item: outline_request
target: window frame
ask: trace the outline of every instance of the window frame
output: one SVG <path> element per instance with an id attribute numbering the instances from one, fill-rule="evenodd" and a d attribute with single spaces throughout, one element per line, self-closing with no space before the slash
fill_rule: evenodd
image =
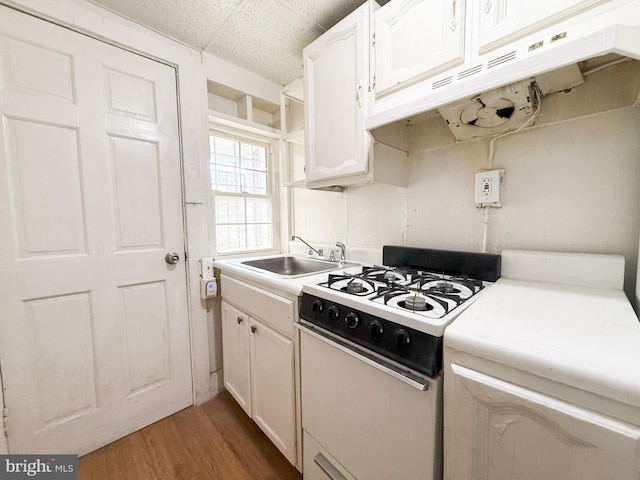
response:
<path id="1" fill-rule="evenodd" d="M 250 256 L 279 254 L 280 230 L 277 161 L 279 143 L 277 138 L 219 124 L 212 122 L 209 127 L 208 142 L 213 137 L 217 136 L 266 148 L 267 180 L 267 194 L 240 193 L 226 192 L 213 189 L 211 177 L 211 150 L 209 146 L 209 155 L 207 163 L 207 183 L 210 202 L 209 215 L 211 228 L 210 233 L 213 246 L 214 255 L 227 258 L 237 258 Z M 257 198 L 269 200 L 271 210 L 272 244 L 271 248 L 255 249 L 246 249 L 241 251 L 225 252 L 218 251 L 218 242 L 215 204 L 217 196 L 240 198 Z"/>

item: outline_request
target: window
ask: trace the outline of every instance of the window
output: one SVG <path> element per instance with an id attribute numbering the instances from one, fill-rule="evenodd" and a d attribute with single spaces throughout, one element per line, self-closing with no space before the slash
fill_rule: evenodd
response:
<path id="1" fill-rule="evenodd" d="M 270 162 L 272 145 L 266 141 L 262 142 L 254 139 L 246 139 L 216 132 L 210 136 L 210 166 L 211 184 L 214 196 L 214 215 L 217 252 L 223 254 L 273 249 L 274 244 L 273 201 Z"/>

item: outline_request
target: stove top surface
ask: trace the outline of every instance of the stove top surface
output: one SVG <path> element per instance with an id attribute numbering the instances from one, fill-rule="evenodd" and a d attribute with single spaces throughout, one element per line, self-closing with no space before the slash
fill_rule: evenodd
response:
<path id="1" fill-rule="evenodd" d="M 442 336 L 447 325 L 500 276 L 500 255 L 494 255 L 405 247 L 385 246 L 383 250 L 383 262 L 388 265 L 355 267 L 329 273 L 323 281 L 315 284 L 305 284 L 302 292 L 324 299 L 328 302 L 394 322 L 434 336 Z"/>

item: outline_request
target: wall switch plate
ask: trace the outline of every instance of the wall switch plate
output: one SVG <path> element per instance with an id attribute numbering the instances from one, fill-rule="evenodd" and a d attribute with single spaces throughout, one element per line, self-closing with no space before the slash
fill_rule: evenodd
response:
<path id="1" fill-rule="evenodd" d="M 213 264 L 214 260 L 213 257 L 204 257 L 199 260 L 200 266 L 200 276 L 204 279 L 214 279 L 214 269 Z"/>
<path id="2" fill-rule="evenodd" d="M 502 181 L 505 171 L 504 169 L 495 169 L 497 170 L 492 170 L 477 172 L 475 175 L 475 203 L 477 207 L 491 206 L 496 207 L 501 207 L 501 187 Z"/>

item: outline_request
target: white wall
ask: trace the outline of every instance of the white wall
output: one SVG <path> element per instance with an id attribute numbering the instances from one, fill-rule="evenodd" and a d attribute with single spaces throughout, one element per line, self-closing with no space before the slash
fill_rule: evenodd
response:
<path id="1" fill-rule="evenodd" d="M 632 106 L 640 91 L 640 63 L 630 62 L 587 76 L 584 84 L 568 93 L 558 93 L 544 98 L 537 125 L 496 141 L 494 167 L 506 169 L 502 209 L 491 209 L 487 251 L 499 253 L 506 248 L 623 254 L 626 260 L 625 289 L 632 302 L 636 297 L 636 274 L 639 251 L 640 215 L 640 108 Z M 386 244 L 405 244 L 410 246 L 475 251 L 482 251 L 484 211 L 474 207 L 474 173 L 487 167 L 489 140 L 476 140 L 458 144 L 439 114 L 413 125 L 409 133 L 409 184 L 406 189 L 379 185 L 347 189 L 342 194 L 296 190 L 294 217 L 296 233 L 309 241 L 330 242 L 339 237 L 345 238 L 347 244 L 380 248 Z"/>
<path id="2" fill-rule="evenodd" d="M 624 255 L 626 260 L 625 290 L 630 299 L 634 299 L 638 253 L 640 186 L 640 108 L 630 106 L 637 98 L 640 81 L 640 69 L 637 64 L 626 64 L 587 77 L 585 84 L 570 93 L 561 93 L 544 98 L 538 125 L 496 141 L 494 168 L 506 168 L 501 209 L 491 209 L 487 251 L 499 253 L 505 248 L 534 249 L 559 251 L 612 253 Z M 487 167 L 488 139 L 457 144 L 443 122 L 435 118 L 414 126 L 410 140 L 410 173 L 413 180 L 407 190 L 407 245 L 480 251 L 482 247 L 484 211 L 474 207 L 474 173 Z"/>
<path id="3" fill-rule="evenodd" d="M 333 245 L 337 240 L 345 243 L 347 247 L 346 258 L 350 260 L 366 261 L 379 263 L 381 259 L 379 252 L 384 245 L 405 245 L 405 233 L 406 188 L 380 184 L 346 188 L 343 192 L 332 192 L 301 189 L 293 189 L 293 210 L 292 233 L 301 237 L 313 245 L 322 244 Z"/>

